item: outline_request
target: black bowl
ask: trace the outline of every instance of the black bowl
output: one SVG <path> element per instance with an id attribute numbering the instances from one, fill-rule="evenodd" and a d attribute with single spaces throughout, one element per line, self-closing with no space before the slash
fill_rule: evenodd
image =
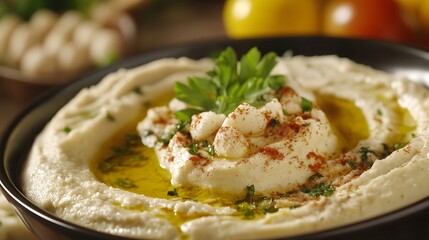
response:
<path id="1" fill-rule="evenodd" d="M 62 220 L 38 207 L 25 197 L 21 190 L 20 183 L 20 175 L 29 150 L 36 136 L 59 109 L 81 89 L 97 83 L 107 74 L 121 68 L 132 68 L 160 58 L 186 56 L 197 59 L 211 55 L 231 45 L 240 55 L 255 45 L 263 52 L 274 51 L 281 55 L 287 50 L 291 50 L 294 55 L 318 55 L 335 54 L 385 71 L 407 75 L 417 81 L 429 83 L 429 53 L 419 49 L 387 42 L 364 40 L 317 37 L 290 37 L 285 38 L 242 40 L 235 41 L 224 40 L 165 50 L 144 54 L 90 74 L 61 88 L 56 89 L 38 99 L 15 119 L 6 131 L 0 144 L 0 180 L 2 191 L 25 223 L 36 235 L 43 239 L 130 239 L 97 232 Z M 429 198 L 399 210 L 362 222 L 330 230 L 294 237 L 290 239 L 429 239 L 429 230 Z"/>

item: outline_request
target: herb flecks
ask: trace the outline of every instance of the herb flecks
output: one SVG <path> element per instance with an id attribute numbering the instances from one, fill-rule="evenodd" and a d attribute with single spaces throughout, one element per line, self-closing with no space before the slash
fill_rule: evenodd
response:
<path id="1" fill-rule="evenodd" d="M 194 143 L 190 144 L 188 146 L 188 152 L 192 155 L 199 155 L 198 144 Z"/>
<path id="2" fill-rule="evenodd" d="M 119 186 L 120 187 L 125 188 L 127 189 L 136 187 L 136 186 L 132 180 L 128 178 L 118 178 L 117 180 L 116 178 L 115 184 Z"/>
<path id="3" fill-rule="evenodd" d="M 255 189 L 254 185 L 250 185 L 246 187 L 246 195 L 243 199 L 236 201 L 236 208 L 239 213 L 246 219 L 253 219 L 256 215 L 263 214 L 273 213 L 278 211 L 274 198 L 270 198 L 262 196 L 255 196 Z"/>
<path id="4" fill-rule="evenodd" d="M 190 123 L 188 122 L 179 122 L 172 131 L 168 132 L 166 132 L 162 135 L 157 138 L 157 141 L 164 144 L 168 144 L 170 141 L 174 136 L 177 132 L 182 132 L 186 134 L 187 133 L 186 128 L 186 126 Z"/>
<path id="5" fill-rule="evenodd" d="M 378 116 L 382 116 L 383 114 L 382 110 L 381 109 L 377 109 L 376 113 L 377 113 Z"/>
<path id="6" fill-rule="evenodd" d="M 371 166 L 373 164 L 370 159 L 369 156 L 370 153 L 374 154 L 374 151 L 369 147 L 361 147 L 359 151 L 360 154 L 361 152 L 360 159 L 361 161 L 369 166 Z"/>
<path id="7" fill-rule="evenodd" d="M 281 123 L 279 118 L 273 118 L 275 119 L 271 119 L 269 122 L 269 126 L 273 128 L 279 125 L 281 124 L 279 123 Z"/>
<path id="8" fill-rule="evenodd" d="M 354 161 L 350 160 L 348 160 L 347 163 L 352 170 L 353 170 L 357 169 L 357 165 Z"/>
<path id="9" fill-rule="evenodd" d="M 214 145 L 209 145 L 206 150 L 206 151 L 210 156 L 214 156 L 215 154 L 215 150 Z"/>
<path id="10" fill-rule="evenodd" d="M 106 113 L 106 118 L 110 121 L 112 122 L 116 121 L 115 117 L 109 112 Z"/>
<path id="11" fill-rule="evenodd" d="M 67 135 L 68 134 L 72 131 L 72 128 L 69 126 L 65 126 L 63 129 L 63 133 L 64 131 Z"/>
<path id="12" fill-rule="evenodd" d="M 211 156 L 215 156 L 215 152 L 214 145 L 209 143 L 208 140 L 204 140 L 200 142 L 192 142 L 192 143 L 187 145 L 188 153 L 192 155 L 199 156 L 200 156 L 200 150 L 202 150 L 206 152 Z"/>
<path id="13" fill-rule="evenodd" d="M 139 95 L 143 95 L 143 92 L 140 86 L 135 86 L 137 87 L 134 87 L 132 91 L 137 94 Z"/>
<path id="14" fill-rule="evenodd" d="M 318 172 L 312 175 L 308 178 L 308 182 L 309 180 L 310 182 L 323 177 L 324 176 L 320 173 Z"/>
<path id="15" fill-rule="evenodd" d="M 126 166 L 132 166 L 140 164 L 140 162 L 148 158 L 142 154 L 140 150 L 141 144 L 140 136 L 136 132 L 132 132 L 124 135 L 122 143 L 111 147 L 111 151 L 109 155 L 100 163 L 100 169 L 104 172 L 112 171 L 115 167 Z"/>
<path id="16" fill-rule="evenodd" d="M 211 111 L 218 113 L 228 114 L 241 104 L 245 102 L 255 106 L 261 106 L 272 99 L 265 97 L 267 93 L 278 90 L 285 85 L 285 81 L 284 76 L 274 75 L 270 75 L 271 71 L 277 63 L 276 59 L 277 55 L 271 52 L 262 57 L 257 48 L 252 48 L 240 59 L 238 67 L 237 56 L 234 50 L 230 47 L 223 51 L 216 60 L 216 67 L 211 71 L 209 71 L 205 77 L 189 77 L 186 84 L 179 82 L 176 83 L 175 88 L 176 98 L 194 107 L 180 111 L 179 116 L 176 113 L 176 117 L 182 120 L 190 119 L 192 115 L 202 111 Z"/>
<path id="17" fill-rule="evenodd" d="M 335 189 L 333 185 L 330 183 L 318 183 L 320 184 L 316 184 L 310 187 L 305 188 L 301 191 L 312 197 L 324 196 L 326 197 L 330 196 L 334 193 Z"/>
<path id="18" fill-rule="evenodd" d="M 310 110 L 314 107 L 313 106 L 312 102 L 307 99 L 303 97 L 301 97 L 301 107 L 303 112 L 305 112 L 312 111 Z"/>
<path id="19" fill-rule="evenodd" d="M 179 196 L 179 195 L 176 188 L 174 188 L 174 189 L 167 192 L 167 196 L 170 196 L 175 197 Z"/>
<path id="20" fill-rule="evenodd" d="M 249 185 L 251 186 L 247 186 L 246 189 L 246 196 L 244 200 L 242 201 L 245 201 L 250 202 L 253 198 L 255 194 L 255 190 L 254 185 Z"/>
<path id="21" fill-rule="evenodd" d="M 400 149 L 406 146 L 406 143 L 400 142 L 398 142 L 391 145 L 390 145 L 384 143 L 382 144 L 383 148 L 383 151 L 380 157 L 383 158 L 385 158 L 391 154 L 395 151 Z"/>

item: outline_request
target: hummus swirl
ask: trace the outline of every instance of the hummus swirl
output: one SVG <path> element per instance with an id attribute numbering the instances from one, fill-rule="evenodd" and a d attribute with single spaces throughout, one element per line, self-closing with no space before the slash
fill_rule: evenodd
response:
<path id="1" fill-rule="evenodd" d="M 309 177 L 317 172 L 316 165 L 326 164 L 323 160 L 334 154 L 338 149 L 337 138 L 333 133 L 326 117 L 320 109 L 312 108 L 304 112 L 301 106 L 302 99 L 290 87 L 285 87 L 280 92 L 280 100 L 274 99 L 258 109 L 245 103 L 240 105 L 231 113 L 227 116 L 210 112 L 204 112 L 194 116 L 190 126 L 190 137 L 184 134 L 176 133 L 167 146 L 163 143 L 157 144 L 157 151 L 161 166 L 169 170 L 172 177 L 171 181 L 174 186 L 196 185 L 205 188 L 242 195 L 247 186 L 253 185 L 259 192 L 269 194 L 275 192 L 288 192 L 305 183 Z M 178 121 L 170 120 L 173 116 L 171 108 L 178 109 L 175 105 L 185 105 L 174 99 L 169 107 L 160 107 L 150 110 L 150 114 L 139 124 L 138 129 L 142 136 L 148 131 L 155 128 L 162 131 L 157 135 L 164 135 L 165 131 L 174 128 Z M 189 151 L 189 145 L 196 141 L 204 141 L 208 145 L 212 145 L 216 154 L 211 154 L 199 148 L 193 153 Z M 143 142 L 153 147 L 153 135 L 142 138 Z"/>
<path id="2" fill-rule="evenodd" d="M 185 81 L 188 76 L 201 76 L 214 67 L 212 60 L 162 59 L 131 70 L 122 69 L 105 77 L 99 84 L 83 90 L 58 112 L 37 138 L 32 148 L 22 176 L 22 188 L 27 197 L 40 207 L 68 221 L 103 232 L 137 238 L 164 239 L 260 239 L 289 236 L 337 227 L 371 218 L 409 205 L 429 196 L 429 189 L 424 187 L 428 180 L 429 157 L 429 91 L 417 83 L 334 56 L 296 57 L 279 58 L 273 73 L 286 76 L 287 84 L 265 105 L 256 107 L 243 102 L 232 113 L 222 114 L 206 111 L 193 116 L 190 123 L 183 127 L 173 114 L 187 105 L 171 97 L 164 97 L 176 81 Z M 131 125 L 138 134 L 133 146 L 125 148 L 114 148 L 112 156 L 100 164 L 98 152 L 106 147 L 106 142 Z M 168 190 L 157 195 L 138 191 L 139 181 L 147 175 L 153 176 L 164 168 Z M 162 167 L 133 174 L 113 159 L 126 159 L 132 166 L 153 164 Z M 114 171 L 124 175 L 117 181 L 104 180 L 102 175 L 109 171 Z M 141 184 L 148 188 L 158 183 L 150 178 Z M 173 133 L 168 141 L 161 141 L 163 135 Z M 158 158 L 151 154 L 147 145 L 154 148 Z M 201 193 L 208 198 L 202 200 L 195 196 Z M 186 188 L 194 195 L 185 198 Z M 132 155 L 140 151 L 143 155 Z"/>

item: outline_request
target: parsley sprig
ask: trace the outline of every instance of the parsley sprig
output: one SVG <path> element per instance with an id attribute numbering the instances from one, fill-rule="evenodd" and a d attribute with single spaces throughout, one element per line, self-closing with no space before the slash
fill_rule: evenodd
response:
<path id="1" fill-rule="evenodd" d="M 266 54 L 263 57 L 257 48 L 253 48 L 243 55 L 238 64 L 236 52 L 229 46 L 216 60 L 216 65 L 214 69 L 208 72 L 206 76 L 202 77 L 189 77 L 186 84 L 179 82 L 176 83 L 175 88 L 176 98 L 192 106 L 176 113 L 176 118 L 184 122 L 188 122 L 193 115 L 203 111 L 212 111 L 218 113 L 228 114 L 241 104 L 245 102 L 254 106 L 261 106 L 271 100 L 269 93 L 279 89 L 285 85 L 285 80 L 284 76 L 276 75 L 270 75 L 271 71 L 277 63 L 276 59 L 277 55 L 273 52 Z"/>

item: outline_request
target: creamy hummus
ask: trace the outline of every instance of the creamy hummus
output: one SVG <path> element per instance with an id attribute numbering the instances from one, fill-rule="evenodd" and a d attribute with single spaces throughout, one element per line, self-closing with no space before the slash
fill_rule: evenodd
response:
<path id="1" fill-rule="evenodd" d="M 26 195 L 39 206 L 68 221 L 103 232 L 137 238 L 162 239 L 228 239 L 232 238 L 261 239 L 289 236 L 332 228 L 371 218 L 408 205 L 429 196 L 429 189 L 423 187 L 427 181 L 428 157 L 429 91 L 417 83 L 334 56 L 303 57 L 280 57 L 272 73 L 285 76 L 287 83 L 265 105 L 256 107 L 244 102 L 227 114 L 204 111 L 192 116 L 191 122 L 185 125 L 173 116 L 176 112 L 189 106 L 173 96 L 172 91 L 175 81 L 185 82 L 189 76 L 202 76 L 215 66 L 211 60 L 169 59 L 158 60 L 135 69 L 123 70 L 110 74 L 97 85 L 83 90 L 55 115 L 34 143 L 23 176 L 23 189 Z M 118 141 L 119 136 L 125 136 L 125 140 Z"/>

